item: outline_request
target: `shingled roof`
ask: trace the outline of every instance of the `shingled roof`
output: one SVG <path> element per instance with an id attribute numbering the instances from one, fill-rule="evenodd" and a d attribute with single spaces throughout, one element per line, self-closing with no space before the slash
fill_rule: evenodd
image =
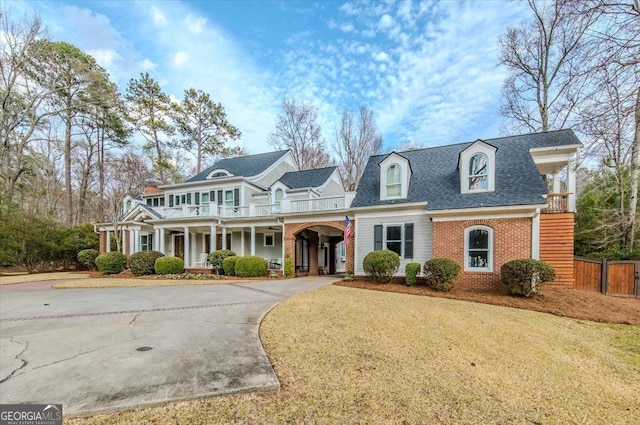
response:
<path id="1" fill-rule="evenodd" d="M 422 202 L 428 202 L 427 210 L 462 209 L 466 208 L 544 204 L 543 195 L 547 193 L 546 186 L 542 179 L 529 151 L 533 148 L 555 147 L 580 144 L 579 140 L 571 130 L 559 130 L 550 132 L 513 136 L 482 140 L 496 147 L 496 175 L 494 192 L 461 194 L 459 173 L 457 166 L 460 153 L 474 142 L 470 142 L 403 152 L 400 154 L 408 159 L 413 170 L 406 199 L 380 200 L 380 163 L 388 155 L 379 155 L 370 157 L 358 187 L 356 196 L 350 207 L 361 207 Z"/>
<path id="2" fill-rule="evenodd" d="M 185 181 L 188 182 L 205 181 L 208 175 L 214 170 L 221 169 L 225 170 L 235 176 L 248 177 L 254 176 L 263 172 L 288 152 L 288 150 L 243 156 L 218 160 L 214 164 L 198 174 Z"/>
<path id="3" fill-rule="evenodd" d="M 279 180 L 281 182 L 291 189 L 310 188 L 322 186 L 330 177 L 337 167 L 329 167 L 285 173 Z"/>

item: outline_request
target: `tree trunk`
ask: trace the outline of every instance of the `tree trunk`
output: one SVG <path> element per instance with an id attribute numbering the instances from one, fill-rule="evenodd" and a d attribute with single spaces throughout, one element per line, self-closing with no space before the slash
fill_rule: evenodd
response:
<path id="1" fill-rule="evenodd" d="M 65 119 L 65 145 L 64 152 L 65 174 L 65 223 L 68 227 L 72 227 L 74 222 L 73 217 L 73 203 L 71 177 L 71 134 L 72 130 L 71 115 L 71 100 L 69 96 L 67 100 L 67 107 Z"/>
<path id="2" fill-rule="evenodd" d="M 638 192 L 638 186 L 640 178 L 640 101 L 640 87 L 639 87 L 636 94 L 635 117 L 635 130 L 634 139 L 632 143 L 631 158 L 631 186 L 629 212 L 629 229 L 628 246 L 630 254 L 633 251 L 635 240 Z"/>

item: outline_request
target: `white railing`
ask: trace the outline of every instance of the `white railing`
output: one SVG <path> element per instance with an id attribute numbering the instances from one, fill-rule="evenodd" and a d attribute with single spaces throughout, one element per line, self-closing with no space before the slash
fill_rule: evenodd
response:
<path id="1" fill-rule="evenodd" d="M 204 205 L 183 205 L 179 206 L 154 208 L 157 211 L 165 218 L 200 217 L 217 217 L 222 218 L 245 217 L 263 217 L 276 215 L 282 213 L 298 213 L 318 211 L 326 211 L 343 209 L 348 208 L 353 197 L 350 193 L 344 196 L 292 200 L 284 199 L 278 204 L 254 204 L 242 206 L 228 206 L 211 203 Z"/>

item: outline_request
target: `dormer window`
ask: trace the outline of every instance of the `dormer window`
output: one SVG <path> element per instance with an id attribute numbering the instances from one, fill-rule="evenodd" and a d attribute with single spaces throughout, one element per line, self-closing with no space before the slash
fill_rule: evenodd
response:
<path id="1" fill-rule="evenodd" d="M 409 185 L 411 177 L 411 167 L 408 159 L 399 154 L 393 152 L 379 163 L 380 171 L 380 200 L 386 200 L 403 199 L 407 198 L 408 194 Z"/>
<path id="2" fill-rule="evenodd" d="M 488 160 L 486 155 L 482 153 L 477 153 L 470 158 L 468 168 L 469 172 L 468 177 L 469 191 L 486 191 L 488 188 L 488 172 L 487 168 L 488 164 Z"/>
<path id="3" fill-rule="evenodd" d="M 228 171 L 224 169 L 215 169 L 210 172 L 209 173 L 206 178 L 209 179 L 225 177 L 232 176 L 232 174 Z"/>
<path id="4" fill-rule="evenodd" d="M 274 200 L 275 204 L 280 204 L 283 198 L 284 194 L 283 190 L 279 188 L 275 190 Z"/>
<path id="5" fill-rule="evenodd" d="M 478 140 L 470 145 L 460 153 L 459 157 L 458 166 L 460 181 L 460 189 L 462 194 L 484 192 L 493 192 L 495 189 L 495 161 L 497 148 L 481 140 Z"/>
<path id="6" fill-rule="evenodd" d="M 392 165 L 387 168 L 387 176 L 386 189 L 387 193 L 386 196 L 387 198 L 400 197 L 401 195 L 401 171 L 399 165 Z"/>

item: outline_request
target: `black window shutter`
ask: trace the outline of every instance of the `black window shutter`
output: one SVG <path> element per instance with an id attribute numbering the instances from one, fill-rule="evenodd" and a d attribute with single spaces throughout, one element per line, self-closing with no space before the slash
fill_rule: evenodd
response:
<path id="1" fill-rule="evenodd" d="M 239 194 L 239 189 L 237 188 L 235 189 L 234 190 L 234 206 L 239 206 L 240 197 Z"/>
<path id="2" fill-rule="evenodd" d="M 209 196 L 209 201 L 211 202 L 215 202 L 215 191 L 213 190 L 211 190 Z"/>
<path id="3" fill-rule="evenodd" d="M 191 203 L 191 193 L 187 193 L 186 196 L 186 202 L 189 206 Z"/>
<path id="4" fill-rule="evenodd" d="M 412 223 L 406 223 L 404 226 L 405 235 L 404 233 L 404 258 L 413 258 L 413 256 L 414 224 Z"/>
<path id="5" fill-rule="evenodd" d="M 169 195 L 169 207 L 173 207 L 174 205 L 174 195 Z"/>
<path id="6" fill-rule="evenodd" d="M 380 250 L 382 249 L 383 237 L 382 239 L 383 233 L 383 226 L 381 225 L 375 225 L 374 228 L 374 250 Z"/>
<path id="7" fill-rule="evenodd" d="M 218 190 L 217 194 L 218 198 L 218 205 L 222 205 L 223 203 L 223 192 L 222 190 Z"/>
<path id="8" fill-rule="evenodd" d="M 200 205 L 200 194 L 201 193 L 197 192 L 193 195 L 195 195 L 195 205 Z"/>

